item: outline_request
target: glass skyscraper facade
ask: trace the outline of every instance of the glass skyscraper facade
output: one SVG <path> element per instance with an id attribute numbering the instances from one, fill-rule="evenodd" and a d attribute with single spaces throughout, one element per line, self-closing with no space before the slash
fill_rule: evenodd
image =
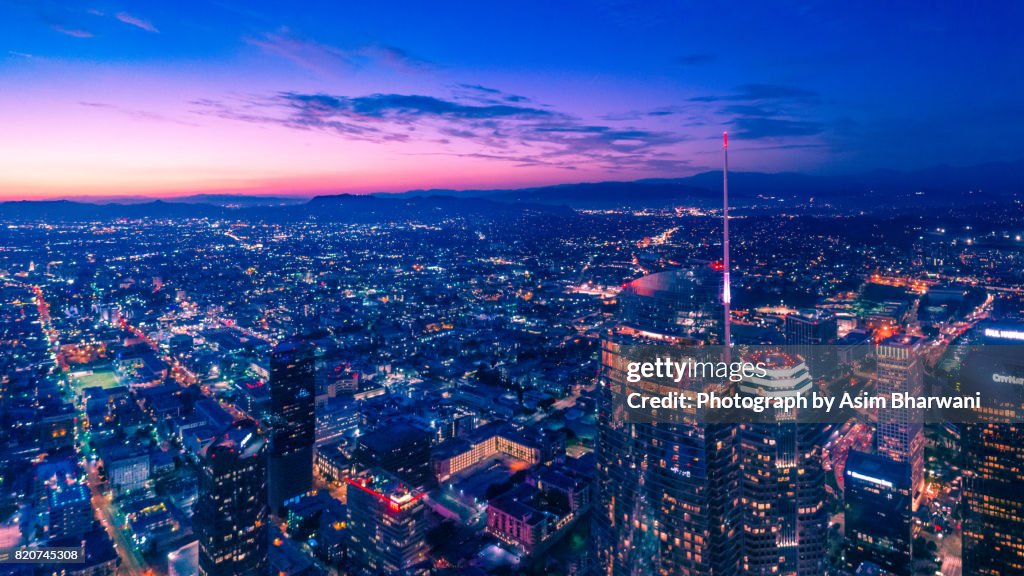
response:
<path id="1" fill-rule="evenodd" d="M 293 339 L 281 343 L 273 350 L 270 360 L 270 426 L 271 430 L 270 447 L 270 473 L 269 478 L 270 504 L 272 512 L 279 513 L 285 501 L 308 491 L 312 488 L 313 458 L 316 425 L 315 410 L 315 359 L 313 346 L 301 339 Z"/>
<path id="2" fill-rule="evenodd" d="M 897 462 L 908 463 L 912 493 L 911 504 L 914 510 L 923 490 L 924 474 L 924 450 L 923 415 L 918 409 L 879 409 L 876 441 L 878 454 Z M 921 354 L 924 338 L 904 334 L 890 337 L 876 345 L 877 373 L 877 394 L 888 397 L 894 394 L 907 394 L 921 397 L 924 393 L 924 378 Z"/>
<path id="3" fill-rule="evenodd" d="M 709 344 L 720 344 L 722 339 L 723 309 L 721 302 L 722 275 L 708 264 L 696 263 L 683 268 L 660 272 L 637 279 L 626 285 L 619 297 L 619 320 L 622 327 L 635 329 L 657 336 L 664 336 Z"/>
<path id="4" fill-rule="evenodd" d="M 649 389 L 656 384 L 644 382 L 629 383 L 624 369 L 638 345 L 681 346 L 719 343 L 722 323 L 721 274 L 706 265 L 695 265 L 639 278 L 626 286 L 620 295 L 620 322 L 602 342 L 599 405 L 598 467 L 599 501 L 594 520 L 598 562 L 602 574 L 735 575 L 740 561 L 739 492 L 739 462 L 737 452 L 737 426 L 726 424 L 703 424 L 688 415 L 673 423 L 636 423 L 626 418 L 617 399 L 634 389 Z"/>
<path id="5" fill-rule="evenodd" d="M 1024 359 L 1019 345 L 1008 346 L 990 345 L 979 348 L 966 361 L 965 388 L 973 388 L 975 384 L 986 388 L 986 398 L 996 399 L 991 409 L 980 411 L 980 422 L 963 426 L 962 443 L 964 458 L 963 515 L 963 576 L 1000 576 L 1006 574 L 1024 574 L 1024 483 L 1024 425 L 1019 424 L 1024 414 Z"/>
<path id="6" fill-rule="evenodd" d="M 267 573 L 268 531 L 266 441 L 251 421 L 236 423 L 213 439 L 200 453 L 199 491 L 194 514 L 194 523 L 198 544 L 199 571 L 202 576 L 261 576 Z"/>
<path id="7" fill-rule="evenodd" d="M 910 477 L 907 462 L 897 462 L 884 456 L 853 451 L 848 456 L 844 473 L 844 513 L 846 544 L 846 561 L 850 571 L 854 571 L 868 562 L 896 576 L 912 576 L 912 536 L 913 530 Z"/>

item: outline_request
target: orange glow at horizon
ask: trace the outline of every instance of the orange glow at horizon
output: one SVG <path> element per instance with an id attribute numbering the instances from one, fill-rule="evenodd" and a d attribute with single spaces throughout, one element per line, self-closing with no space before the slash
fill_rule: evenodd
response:
<path id="1" fill-rule="evenodd" d="M 205 193 L 311 196 L 319 194 L 393 192 L 420 189 L 514 188 L 580 180 L 582 173 L 550 166 L 532 166 L 525 170 L 517 162 L 474 157 L 472 146 L 453 144 L 444 149 L 428 141 L 374 142 L 347 138 L 328 132 L 196 115 L 175 103 L 143 117 L 104 107 L 88 106 L 44 94 L 35 102 L 0 97 L 0 103 L 9 119 L 0 135 L 0 201 L 62 198 L 135 196 L 168 197 Z"/>

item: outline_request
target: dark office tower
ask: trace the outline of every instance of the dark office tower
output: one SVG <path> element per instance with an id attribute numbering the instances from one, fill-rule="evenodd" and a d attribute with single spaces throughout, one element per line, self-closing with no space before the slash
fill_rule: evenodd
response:
<path id="1" fill-rule="evenodd" d="M 912 504 L 914 509 L 923 489 L 924 457 L 923 417 L 920 411 L 911 409 L 879 409 L 876 439 L 878 453 L 894 461 L 908 463 L 911 476 Z M 886 339 L 876 346 L 877 372 L 877 394 L 889 397 L 894 394 L 923 395 L 924 389 L 921 353 L 923 338 L 907 335 L 897 335 Z"/>
<path id="2" fill-rule="evenodd" d="M 429 487 L 435 481 L 431 465 L 431 432 L 409 423 L 399 422 L 392 425 L 385 424 L 376 430 L 361 436 L 355 454 L 357 468 L 380 468 L 412 486 L 419 488 Z"/>
<path id="3" fill-rule="evenodd" d="M 822 449 L 825 437 L 823 426 L 816 424 L 798 424 L 796 412 L 765 412 L 757 420 L 739 425 L 739 451 L 741 466 L 742 574 L 762 576 L 784 574 L 798 576 L 824 576 L 827 542 L 828 512 L 826 508 L 826 477 L 822 461 Z M 742 360 L 767 366 L 767 375 L 746 377 L 739 385 L 739 393 L 744 395 L 778 397 L 812 394 L 813 383 L 807 368 L 801 358 L 778 351 L 758 351 L 744 356 Z"/>
<path id="4" fill-rule="evenodd" d="M 280 513 L 284 502 L 312 489 L 313 451 L 316 423 L 315 408 L 314 348 L 304 340 L 294 339 L 280 343 L 272 353 L 270 361 L 270 444 L 269 503 L 273 513 Z"/>
<path id="5" fill-rule="evenodd" d="M 980 347 L 965 361 L 962 389 L 967 394 L 980 390 L 990 407 L 979 411 L 977 423 L 963 426 L 962 447 L 964 457 L 963 516 L 963 576 L 1000 576 L 1008 574 L 1024 574 L 1024 482 L 1024 425 L 1020 424 L 1024 416 L 1024 355 L 1020 346 L 989 345 Z"/>
<path id="6" fill-rule="evenodd" d="M 619 325 L 602 341 L 599 381 L 598 466 L 599 500 L 594 516 L 596 554 L 602 574 L 732 575 L 738 573 L 740 536 L 738 519 L 739 483 L 735 425 L 703 424 L 688 416 L 672 422 L 638 422 L 624 415 L 621 399 L 631 392 L 649 390 L 655 384 L 646 382 L 629 383 L 626 372 L 628 364 L 636 360 L 636 346 L 656 344 L 676 347 L 719 342 L 723 306 L 719 302 L 722 275 L 705 264 L 651 275 L 629 283 L 620 295 L 621 316 Z M 694 382 L 693 387 L 704 387 L 705 383 Z"/>
<path id="7" fill-rule="evenodd" d="M 424 493 L 411 488 L 397 478 L 380 469 L 374 469 L 347 480 L 347 508 L 351 558 L 355 574 L 423 574 L 427 572 L 424 516 L 425 508 L 422 498 Z"/>
<path id="8" fill-rule="evenodd" d="M 242 421 L 234 424 L 211 441 L 200 453 L 199 495 L 196 504 L 193 522 L 199 545 L 199 571 L 202 576 L 263 576 L 267 572 L 268 533 L 266 441 L 252 421 Z"/>
<path id="9" fill-rule="evenodd" d="M 907 463 L 893 461 L 883 456 L 852 451 L 848 456 L 844 473 L 846 560 L 851 572 L 866 562 L 875 564 L 887 572 L 901 576 L 910 576 L 912 572 L 912 524 L 910 476 Z"/>
<path id="10" fill-rule="evenodd" d="M 962 435 L 962 446 L 965 459 L 963 497 L 963 576 L 999 576 L 1007 574 L 1024 574 L 1024 489 L 1024 425 L 1003 423 L 965 425 Z"/>
<path id="11" fill-rule="evenodd" d="M 823 378 L 836 367 L 838 358 L 832 346 L 837 342 L 837 321 L 833 312 L 827 310 L 811 309 L 803 309 L 785 316 L 785 344 L 791 347 L 790 350 L 804 358 L 814 378 Z"/>

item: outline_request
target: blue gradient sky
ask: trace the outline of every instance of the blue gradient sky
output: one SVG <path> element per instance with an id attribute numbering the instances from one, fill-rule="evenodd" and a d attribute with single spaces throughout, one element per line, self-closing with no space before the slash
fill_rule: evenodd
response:
<path id="1" fill-rule="evenodd" d="M 0 7 L 0 198 L 232 192 L 274 193 L 365 192 L 437 187 L 508 187 L 573 181 L 682 176 L 718 166 L 720 132 L 730 130 L 736 169 L 832 173 L 1020 159 L 1024 118 L 1024 44 L 1018 40 L 1024 4 L 735 2 L 727 4 L 653 1 L 469 2 L 97 2 L 1 2 Z"/>

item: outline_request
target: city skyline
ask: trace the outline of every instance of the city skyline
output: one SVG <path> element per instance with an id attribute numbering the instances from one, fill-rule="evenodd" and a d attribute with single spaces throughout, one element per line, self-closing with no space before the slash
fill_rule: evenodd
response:
<path id="1" fill-rule="evenodd" d="M 510 204 L 497 211 L 455 212 L 465 198 L 402 212 L 368 210 L 353 221 L 345 204 L 319 203 L 300 217 L 275 218 L 276 208 L 126 217 L 102 211 L 6 218 L 0 230 L 0 451 L 4 484 L 0 558 L 23 548 L 82 547 L 88 562 L 68 575 L 172 576 L 243 573 L 248 565 L 294 576 L 389 573 L 508 572 L 658 574 L 763 576 L 784 569 L 802 576 L 851 576 L 883 566 L 900 575 L 987 576 L 1011 573 L 1021 565 L 1019 507 L 1020 453 L 1008 447 L 1020 436 L 1024 273 L 1019 265 L 1024 218 L 1014 198 L 970 204 L 934 207 L 927 213 L 818 214 L 804 206 L 742 213 L 730 225 L 732 337 L 737 361 L 769 364 L 765 373 L 671 379 L 630 375 L 634 361 L 700 351 L 714 355 L 724 333 L 721 211 L 682 207 L 590 210 Z M 850 407 L 822 426 L 774 412 L 755 419 L 723 420 L 702 411 L 623 412 L 626 391 L 657 398 L 671 389 L 762 396 L 913 393 L 947 398 L 977 388 L 985 395 L 979 428 L 952 412 L 916 427 L 864 405 Z"/>
<path id="2" fill-rule="evenodd" d="M 0 572 L 14 576 L 535 576 L 1008 576 L 1024 572 L 1024 245 L 1024 76 L 1017 73 L 1024 49 L 1016 34 L 1024 5 L 834 5 L 742 1 L 726 13 L 713 6 L 603 0 L 513 4 L 312 4 L 206 2 L 115 4 L 113 0 L 0 0 L 0 464 Z"/>
<path id="3" fill-rule="evenodd" d="M 724 129 L 734 135 L 735 169 L 839 174 L 882 168 L 919 168 L 1019 160 L 1022 82 L 1012 71 L 1024 48 L 1011 40 L 1021 7 L 1007 3 L 984 12 L 958 5 L 928 8 L 863 6 L 859 12 L 825 6 L 746 4 L 728 15 L 706 7 L 604 3 L 494 7 L 483 14 L 467 5 L 448 5 L 443 11 L 410 3 L 390 9 L 368 6 L 297 8 L 196 3 L 185 7 L 47 2 L 0 5 L 0 68 L 3 72 L 0 199 L 211 193 L 287 194 L 392 192 L 426 188 L 506 188 L 571 182 L 684 176 L 718 167 L 715 141 Z"/>

